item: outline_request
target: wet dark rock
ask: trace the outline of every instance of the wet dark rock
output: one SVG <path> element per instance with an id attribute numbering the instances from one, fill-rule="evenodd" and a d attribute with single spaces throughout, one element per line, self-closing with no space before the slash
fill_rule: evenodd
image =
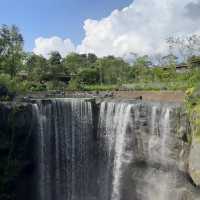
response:
<path id="1" fill-rule="evenodd" d="M 13 100 L 16 95 L 14 92 L 10 92 L 6 86 L 2 85 L 0 85 L 0 100 Z"/>
<path id="2" fill-rule="evenodd" d="M 31 105 L 23 103 L 0 103 L 0 114 L 1 118 L 0 123 L 0 199 L 4 200 L 7 199 L 13 200 L 18 199 L 23 199 L 23 195 L 17 197 L 17 191 L 21 188 L 25 188 L 27 191 L 31 189 L 27 187 L 27 183 L 22 183 L 21 181 L 24 176 L 26 177 L 27 181 L 33 176 L 34 170 L 34 150 L 34 127 L 34 117 L 32 112 Z M 26 197 L 24 200 L 28 198 Z"/>

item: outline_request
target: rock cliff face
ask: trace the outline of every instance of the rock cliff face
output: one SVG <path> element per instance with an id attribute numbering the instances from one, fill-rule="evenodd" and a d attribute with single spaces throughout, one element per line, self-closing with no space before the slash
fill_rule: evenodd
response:
<path id="1" fill-rule="evenodd" d="M 33 187 L 35 166 L 36 161 L 35 156 L 34 142 L 35 138 L 33 133 L 35 126 L 34 117 L 32 111 L 32 107 L 30 104 L 26 104 L 20 103 L 21 104 L 7 103 L 0 103 L 0 199 L 3 200 L 12 199 L 16 199 L 25 200 L 31 193 Z"/>
<path id="2" fill-rule="evenodd" d="M 200 200 L 200 192 L 198 174 L 195 170 L 200 164 L 198 145 L 195 141 L 191 142 L 191 133 L 188 118 L 182 106 L 178 104 L 156 103 L 137 101 L 120 101 L 102 102 L 98 104 L 93 100 L 75 99 L 56 99 L 39 101 L 29 104 L 12 104 L 0 103 L 0 110 L 0 195 L 0 199 L 4 200 L 8 199 L 59 200 L 182 200 Z"/>
<path id="3" fill-rule="evenodd" d="M 190 152 L 189 159 L 189 172 L 191 176 L 191 177 L 196 185 L 199 186 L 200 186 L 200 142 L 197 140 L 193 139 Z"/>
<path id="4" fill-rule="evenodd" d="M 190 113 L 190 117 L 191 121 L 190 120 L 191 126 L 191 144 L 189 158 L 189 173 L 193 181 L 196 186 L 200 187 L 200 164 L 199 160 L 200 150 L 200 136 L 199 138 L 200 130 L 200 117 L 199 112 L 197 108 L 198 107 L 195 107 L 192 112 L 193 114 L 191 115 Z"/>
<path id="5" fill-rule="evenodd" d="M 107 192 L 107 197 L 100 199 L 147 200 L 170 200 L 168 199 L 180 200 L 184 199 L 191 200 L 200 199 L 200 195 L 199 191 L 194 185 L 189 177 L 188 168 L 188 160 L 190 149 L 189 135 L 190 131 L 187 117 L 180 105 L 172 104 L 146 103 L 113 103 L 104 103 L 101 107 L 102 116 L 104 129 L 101 141 L 104 141 L 110 153 L 101 160 L 106 160 L 105 164 L 100 168 L 104 170 L 108 170 L 103 182 L 107 182 L 106 179 L 112 170 L 111 179 L 111 190 Z M 113 166 L 111 171 L 110 162 Z M 107 149 L 104 145 L 103 150 Z"/>

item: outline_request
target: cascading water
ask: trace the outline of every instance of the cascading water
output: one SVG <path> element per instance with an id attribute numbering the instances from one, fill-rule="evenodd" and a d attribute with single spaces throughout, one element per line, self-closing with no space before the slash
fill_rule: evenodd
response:
<path id="1" fill-rule="evenodd" d="M 156 160 L 162 163 L 165 163 L 169 161 L 168 154 L 168 149 L 166 145 L 170 136 L 170 108 L 168 107 L 164 107 L 160 108 L 154 105 L 152 108 L 151 113 L 151 120 L 150 131 L 151 135 L 149 140 L 148 143 L 148 155 L 149 161 Z M 160 114 L 158 113 L 156 112 L 160 112 Z"/>
<path id="2" fill-rule="evenodd" d="M 152 113 L 151 118 L 152 116 L 151 125 L 151 135 L 149 141 L 149 145 L 148 152 L 149 160 L 152 164 L 157 162 L 164 166 L 168 164 L 169 159 L 167 141 L 169 139 L 170 135 L 170 108 L 168 107 L 162 107 L 160 108 L 156 106 L 152 106 Z M 147 200 L 168 200 L 169 198 L 169 190 L 168 188 L 173 181 L 173 178 L 170 173 L 165 173 L 165 172 L 161 170 L 157 170 L 150 168 L 147 171 L 145 179 L 150 180 L 144 190 L 146 190 L 148 194 L 146 197 Z M 160 115 L 159 120 L 155 118 L 159 116 L 155 113 L 159 110 L 160 110 Z M 157 131 L 156 127 L 158 127 Z"/>
<path id="3" fill-rule="evenodd" d="M 45 101 L 35 105 L 39 121 L 38 131 L 39 137 L 39 178 L 40 178 L 39 182 L 40 200 L 88 200 L 89 174 L 90 167 L 89 164 L 91 156 L 90 155 L 90 147 L 89 145 L 92 139 L 93 126 L 92 117 L 92 108 L 91 103 L 83 100 L 67 99 L 57 99 L 53 100 Z"/>
<path id="4" fill-rule="evenodd" d="M 108 153 L 104 159 L 106 161 L 103 170 L 105 177 L 104 181 L 102 183 L 106 182 L 105 194 L 101 200 L 130 200 L 134 199 L 139 200 L 168 200 L 171 198 L 175 200 L 181 199 L 184 195 L 183 185 L 177 188 L 177 183 L 179 179 L 183 178 L 176 165 L 176 161 L 174 149 L 178 141 L 173 136 L 176 127 L 172 127 L 172 116 L 176 117 L 176 105 L 149 104 L 134 102 L 125 103 L 117 102 L 104 102 L 101 104 L 100 115 L 100 128 L 101 140 L 104 144 L 104 150 L 106 147 Z M 113 173 L 106 172 L 105 169 L 109 170 Z M 110 188 L 107 192 L 106 188 Z"/>
<path id="5" fill-rule="evenodd" d="M 181 141 L 175 135 L 178 125 L 173 125 L 173 120 L 178 120 L 176 105 L 162 105 L 158 103 L 149 103 L 133 101 L 131 102 L 102 102 L 99 109 L 94 110 L 91 101 L 79 99 L 56 99 L 40 101 L 33 106 L 37 114 L 38 123 L 37 134 L 38 132 L 39 178 L 39 196 L 35 199 L 40 200 L 148 200 L 181 200 L 185 193 L 186 182 L 178 167 L 180 149 L 176 149 Z M 181 180 L 184 184 L 177 184 Z"/>
<path id="6" fill-rule="evenodd" d="M 106 144 L 108 151 L 108 166 L 107 170 L 113 170 L 111 175 L 112 183 L 112 188 L 107 195 L 106 199 L 118 200 L 121 198 L 120 195 L 120 184 L 123 171 L 123 164 L 128 163 L 129 156 L 132 156 L 126 152 L 125 153 L 126 143 L 125 143 L 127 128 L 129 123 L 131 123 L 130 118 L 132 105 L 127 103 L 119 103 L 117 104 L 113 102 L 109 102 L 109 103 L 104 102 L 101 104 L 100 113 L 100 124 L 101 130 L 104 129 L 103 135 L 103 139 Z M 111 169 L 110 166 L 112 163 L 113 167 Z M 106 176 L 107 178 L 110 176 Z"/>

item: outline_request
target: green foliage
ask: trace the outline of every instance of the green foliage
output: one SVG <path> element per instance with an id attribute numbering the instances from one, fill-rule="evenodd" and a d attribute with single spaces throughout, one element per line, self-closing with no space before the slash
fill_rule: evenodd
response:
<path id="1" fill-rule="evenodd" d="M 99 73 L 98 69 L 92 68 L 85 68 L 81 70 L 78 75 L 79 79 L 79 81 L 83 84 L 94 84 L 99 83 Z"/>
<path id="2" fill-rule="evenodd" d="M 196 36 L 195 35 L 187 38 L 168 38 L 167 42 L 171 51 L 168 55 L 164 56 L 158 55 L 157 60 L 158 67 L 153 65 L 154 59 L 153 59 L 147 55 L 141 56 L 134 54 L 135 59 L 131 64 L 126 62 L 121 58 L 110 56 L 99 58 L 94 54 L 84 54 L 72 53 L 63 58 L 58 51 L 51 52 L 49 59 L 48 59 L 38 55 L 27 53 L 23 51 L 23 38 L 19 30 L 16 26 L 10 26 L 2 25 L 0 28 L 0 82 L 12 91 L 20 92 L 52 90 L 62 90 L 66 89 L 73 90 L 103 90 L 112 89 L 114 84 L 115 89 L 146 90 L 187 90 L 187 88 L 196 87 L 200 81 L 200 58 L 197 52 L 200 48 L 199 45 L 200 37 Z M 173 49 L 183 54 L 181 58 L 185 56 L 185 64 L 190 65 L 189 72 L 180 73 L 176 72 L 176 66 L 179 59 L 173 55 Z"/>
<path id="3" fill-rule="evenodd" d="M 128 80 L 128 74 L 130 70 L 129 64 L 125 62 L 121 59 L 120 58 L 116 58 L 113 56 L 109 56 L 101 59 L 98 59 L 96 64 L 99 71 L 99 76 L 101 85 L 102 84 L 116 84 L 120 83 L 125 82 Z"/>
<path id="4" fill-rule="evenodd" d="M 151 77 L 149 77 L 149 73 L 148 73 L 150 68 L 149 67 L 151 64 L 149 57 L 146 54 L 145 56 L 139 57 L 137 57 L 134 63 L 133 62 L 131 73 L 133 77 L 136 81 L 143 80 L 141 81 L 146 81 L 147 79 L 151 79 Z"/>
<path id="5" fill-rule="evenodd" d="M 26 56 L 25 69 L 28 74 L 28 80 L 32 81 L 34 80 L 39 81 L 45 79 L 49 73 L 49 65 L 47 61 L 44 57 L 33 54 L 30 54 Z"/>
<path id="6" fill-rule="evenodd" d="M 45 90 L 64 90 L 66 86 L 66 84 L 60 81 L 54 80 L 55 81 L 51 81 L 47 82 L 44 86 L 43 84 L 43 88 L 45 88 Z"/>
<path id="7" fill-rule="evenodd" d="M 185 104 L 190 118 L 190 121 L 192 129 L 192 135 L 194 140 L 200 142 L 200 85 L 196 85 L 196 87 L 189 88 L 186 92 Z"/>
<path id="8" fill-rule="evenodd" d="M 17 81 L 16 79 L 12 79 L 10 75 L 6 74 L 0 74 L 0 85 L 2 85 L 6 87 L 11 92 L 16 92 L 17 90 Z"/>
<path id="9" fill-rule="evenodd" d="M 170 90 L 174 91 L 177 90 L 183 90 L 183 91 L 187 89 L 188 87 L 188 86 L 187 82 L 145 82 L 138 82 L 136 83 L 128 84 L 124 84 L 123 83 L 122 88 L 126 90 L 130 90 L 134 91 L 135 90 L 140 91 L 144 90 L 145 91 L 153 91 Z"/>
<path id="10" fill-rule="evenodd" d="M 72 53 L 68 55 L 63 59 L 62 63 L 66 69 L 71 73 L 69 74 L 77 74 L 80 68 L 85 68 L 87 65 L 87 56 L 84 54 L 83 54 Z"/>
<path id="11" fill-rule="evenodd" d="M 11 77 L 14 77 L 22 65 L 23 57 L 23 43 L 24 43 L 22 35 L 20 34 L 19 29 L 15 26 L 14 25 L 10 27 L 6 25 L 2 25 L 2 26 L 0 29 L 0 68 L 4 73 L 8 73 Z"/>
<path id="12" fill-rule="evenodd" d="M 53 52 L 51 52 L 49 62 L 51 65 L 60 65 L 61 64 L 61 60 L 62 58 L 59 52 L 55 51 Z"/>
<path id="13" fill-rule="evenodd" d="M 76 78 L 75 79 L 71 79 L 68 85 L 67 90 L 71 91 L 75 91 L 82 90 L 82 87 L 79 80 Z"/>
<path id="14" fill-rule="evenodd" d="M 82 88 L 84 91 L 98 91 L 96 92 L 101 91 L 115 91 L 119 89 L 119 87 L 115 85 L 83 85 Z"/>

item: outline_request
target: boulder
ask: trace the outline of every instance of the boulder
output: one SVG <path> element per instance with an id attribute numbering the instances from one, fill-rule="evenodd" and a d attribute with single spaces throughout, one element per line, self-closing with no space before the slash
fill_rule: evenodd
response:
<path id="1" fill-rule="evenodd" d="M 198 140 L 194 139 L 193 140 L 190 152 L 189 159 L 189 173 L 192 179 L 195 184 L 195 185 L 200 186 L 200 142 Z"/>

